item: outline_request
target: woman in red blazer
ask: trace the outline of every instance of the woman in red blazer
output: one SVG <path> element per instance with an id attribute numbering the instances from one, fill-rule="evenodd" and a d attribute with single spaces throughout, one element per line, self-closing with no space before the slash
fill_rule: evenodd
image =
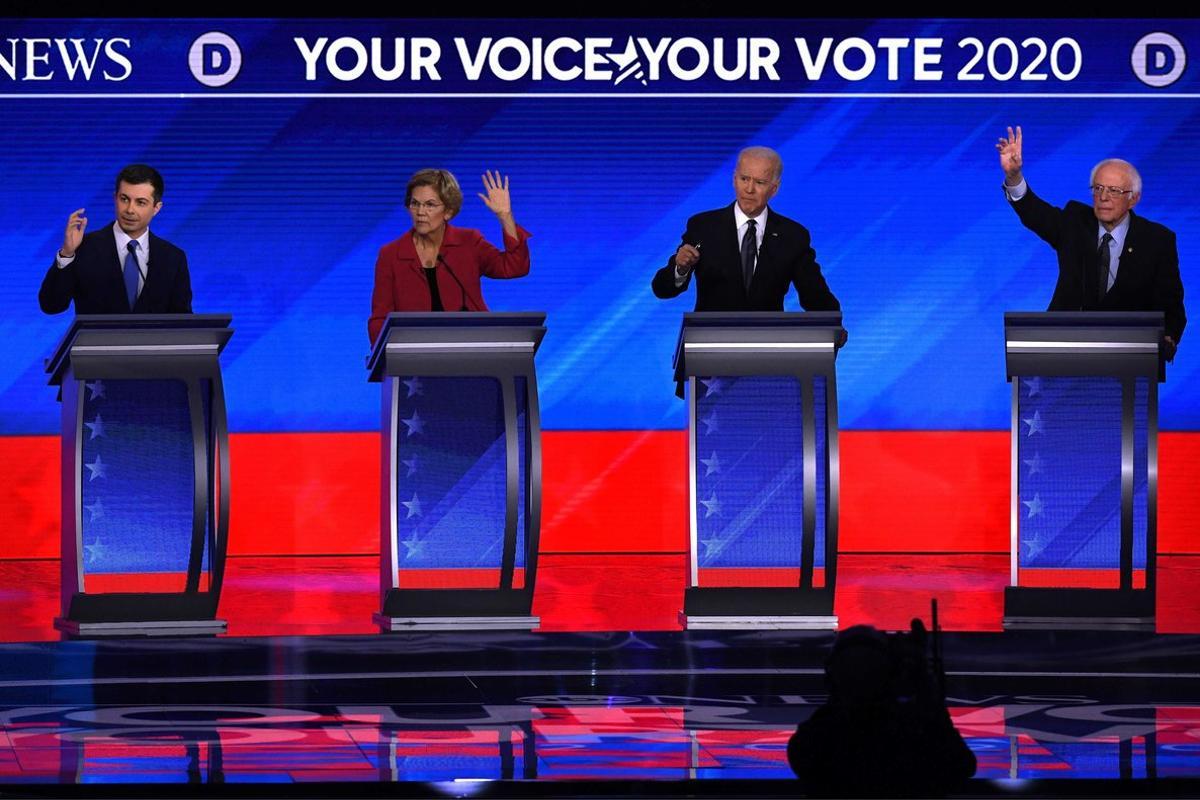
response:
<path id="1" fill-rule="evenodd" d="M 388 314 L 397 311 L 486 311 L 480 284 L 481 275 L 493 278 L 515 278 L 528 274 L 530 262 L 526 241 L 530 234 L 514 222 L 507 178 L 489 171 L 481 177 L 487 193 L 478 195 L 503 225 L 505 250 L 500 251 L 488 242 L 478 230 L 451 227 L 448 223 L 461 209 L 464 194 L 454 176 L 448 170 L 426 169 L 415 173 L 407 184 L 405 202 L 412 218 L 413 228 L 398 239 L 382 246 L 377 259 L 371 313 L 368 325 L 371 342 L 375 341 Z"/>

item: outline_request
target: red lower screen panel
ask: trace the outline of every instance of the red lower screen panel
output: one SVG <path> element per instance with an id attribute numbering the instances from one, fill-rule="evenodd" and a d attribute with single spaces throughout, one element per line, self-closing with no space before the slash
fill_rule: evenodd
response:
<path id="1" fill-rule="evenodd" d="M 1009 432 L 844 431 L 841 435 L 841 502 L 840 547 L 841 552 L 1008 552 Z M 370 554 L 379 551 L 379 438 L 377 433 L 234 434 L 231 438 L 231 555 Z M 543 520 L 540 550 L 551 553 L 684 552 L 687 540 L 686 434 L 682 431 L 552 431 L 543 433 Z M 0 559 L 58 557 L 59 543 L 58 437 L 0 437 Z M 1200 433 L 1160 434 L 1159 483 L 1159 552 L 1200 553 L 1195 521 L 1200 520 L 1200 492 L 1194 491 L 1194 476 L 1200 473 Z"/>

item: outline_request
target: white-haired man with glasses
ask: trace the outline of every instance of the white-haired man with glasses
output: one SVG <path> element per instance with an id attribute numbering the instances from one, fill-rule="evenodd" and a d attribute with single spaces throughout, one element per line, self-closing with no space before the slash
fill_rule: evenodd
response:
<path id="1" fill-rule="evenodd" d="M 1119 159 L 1104 159 L 1092 169 L 1090 183 L 1092 206 L 1071 200 L 1062 210 L 1042 200 L 1028 186 L 1022 174 L 1022 129 L 1009 127 L 997 144 L 1007 197 L 1022 223 L 1057 250 L 1059 266 L 1058 280 L 1048 311 L 1100 310 L 1109 311 L 1163 311 L 1165 316 L 1164 356 L 1171 361 L 1186 324 L 1175 234 L 1170 229 L 1132 213 L 1142 194 L 1142 180 L 1134 165 Z"/>

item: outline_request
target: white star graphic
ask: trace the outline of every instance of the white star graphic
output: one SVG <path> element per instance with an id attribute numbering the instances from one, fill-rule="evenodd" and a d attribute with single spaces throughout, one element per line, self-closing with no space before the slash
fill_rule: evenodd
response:
<path id="1" fill-rule="evenodd" d="M 400 542 L 406 548 L 405 559 L 411 559 L 422 555 L 426 541 L 418 540 L 415 533 L 408 539 Z"/>
<path id="2" fill-rule="evenodd" d="M 725 385 L 719 378 L 713 377 L 714 378 L 701 379 L 701 383 L 705 386 L 706 390 L 705 396 L 712 396 L 720 393 Z"/>
<path id="3" fill-rule="evenodd" d="M 86 562 L 95 563 L 96 559 L 102 557 L 105 553 L 107 548 L 98 537 L 94 542 L 84 545 Z"/>
<path id="4" fill-rule="evenodd" d="M 85 509 L 89 512 L 89 522 L 93 522 L 103 517 L 104 515 L 104 509 L 101 501 L 97 500 L 96 502 L 90 505 L 85 505 Z"/>
<path id="5" fill-rule="evenodd" d="M 714 450 L 710 458 L 706 459 L 702 458 L 698 460 L 706 467 L 705 476 L 720 472 L 720 463 L 717 455 Z"/>
<path id="6" fill-rule="evenodd" d="M 705 507 L 705 517 L 706 519 L 714 515 L 720 515 L 720 503 L 714 491 L 708 500 L 702 499 L 698 502 Z"/>
<path id="7" fill-rule="evenodd" d="M 1021 420 L 1029 427 L 1028 435 L 1031 436 L 1035 433 L 1043 432 L 1043 426 L 1039 411 L 1035 411 L 1034 417 Z"/>
<path id="8" fill-rule="evenodd" d="M 720 538 L 715 537 L 709 539 L 701 540 L 701 544 L 705 547 L 705 551 L 702 557 L 707 558 L 713 557 L 719 554 L 723 548 L 724 544 Z"/>
<path id="9" fill-rule="evenodd" d="M 107 465 L 103 464 L 101 458 L 98 454 L 94 462 L 90 464 L 85 464 L 85 467 L 92 472 L 88 480 L 94 480 L 97 478 L 103 478 L 107 477 L 106 471 Z"/>
<path id="10" fill-rule="evenodd" d="M 410 459 L 402 459 L 401 463 L 408 468 L 405 477 L 411 477 L 416 471 L 418 467 L 418 458 L 414 456 Z"/>
<path id="11" fill-rule="evenodd" d="M 1039 454 L 1036 453 L 1032 459 L 1024 460 L 1023 463 L 1029 467 L 1029 476 L 1030 476 L 1044 472 L 1043 467 L 1043 463 L 1044 463 Z"/>
<path id="12" fill-rule="evenodd" d="M 85 422 L 84 425 L 89 429 L 90 433 L 89 440 L 104 436 L 104 424 L 100 414 L 97 414 L 94 421 L 90 423 Z"/>
<path id="13" fill-rule="evenodd" d="M 423 385 L 418 376 L 401 382 L 407 387 L 407 398 L 411 398 L 418 395 L 423 395 Z"/>
<path id="14" fill-rule="evenodd" d="M 712 432 L 719 430 L 716 411 L 715 408 L 708 416 L 701 419 L 701 421 L 706 427 L 705 434 L 714 433 Z"/>
<path id="15" fill-rule="evenodd" d="M 402 501 L 401 503 L 407 510 L 406 519 L 422 515 L 421 504 L 415 491 L 410 501 Z"/>
<path id="16" fill-rule="evenodd" d="M 98 398 L 105 398 L 104 384 L 98 379 L 97 381 L 85 382 L 85 388 L 89 391 L 90 395 L 89 399 L 94 400 Z"/>
<path id="17" fill-rule="evenodd" d="M 401 422 L 407 427 L 407 435 L 410 436 L 423 432 L 424 422 L 419 416 L 418 412 L 415 409 L 411 418 L 405 419 L 401 418 Z"/>
<path id="18" fill-rule="evenodd" d="M 1031 559 L 1035 558 L 1046 549 L 1046 544 L 1042 542 L 1040 536 L 1035 536 L 1022 543 L 1029 549 L 1028 556 Z"/>
<path id="19" fill-rule="evenodd" d="M 1022 501 L 1022 504 L 1026 505 L 1029 513 L 1027 519 L 1029 519 L 1042 513 L 1043 511 L 1043 503 L 1040 499 L 1040 494 L 1035 494 L 1035 497 L 1029 501 Z"/>
<path id="20" fill-rule="evenodd" d="M 1028 396 L 1031 397 L 1035 396 L 1040 393 L 1041 381 L 1040 377 L 1033 377 L 1023 381 L 1028 390 Z"/>

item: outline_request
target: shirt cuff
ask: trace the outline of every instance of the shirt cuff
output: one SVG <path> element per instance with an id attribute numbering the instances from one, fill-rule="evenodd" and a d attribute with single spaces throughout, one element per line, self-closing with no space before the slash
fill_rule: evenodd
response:
<path id="1" fill-rule="evenodd" d="M 681 276 L 678 272 L 676 268 L 672 265 L 672 272 L 674 276 L 676 289 L 677 288 L 684 286 L 690 278 L 690 270 L 688 273 Z"/>
<path id="2" fill-rule="evenodd" d="M 75 259 L 77 254 L 67 258 L 62 256 L 60 251 L 56 251 L 55 260 L 57 268 L 63 269 L 72 264 Z"/>
<path id="3" fill-rule="evenodd" d="M 519 246 L 523 245 L 526 240 L 531 237 L 531 233 L 519 225 L 516 225 L 517 237 L 515 238 L 511 237 L 505 232 L 502 234 L 506 250 L 514 249 Z M 509 248 L 510 243 L 514 246 Z"/>
<path id="4" fill-rule="evenodd" d="M 1016 202 L 1022 199 L 1025 195 L 1028 189 L 1026 181 L 1023 177 L 1020 182 L 1014 186 L 1009 186 L 1004 183 L 1004 188 L 1010 202 Z"/>

